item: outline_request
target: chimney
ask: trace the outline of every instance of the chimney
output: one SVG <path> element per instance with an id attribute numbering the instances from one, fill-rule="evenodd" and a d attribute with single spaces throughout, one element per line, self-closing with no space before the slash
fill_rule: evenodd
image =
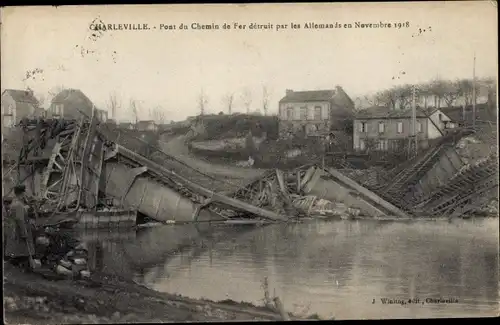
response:
<path id="1" fill-rule="evenodd" d="M 293 91 L 292 89 L 291 89 L 286 89 L 286 95 L 288 95 L 294 92 Z"/>

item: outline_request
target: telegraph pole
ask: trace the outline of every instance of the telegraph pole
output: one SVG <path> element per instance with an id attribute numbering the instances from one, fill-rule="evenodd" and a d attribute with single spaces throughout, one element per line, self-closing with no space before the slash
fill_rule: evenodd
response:
<path id="1" fill-rule="evenodd" d="M 415 154 L 417 154 L 418 150 L 417 144 L 418 145 L 417 139 L 416 120 L 416 89 L 415 85 L 413 85 L 412 90 L 412 122 L 413 126 L 412 130 L 415 143 Z"/>
<path id="2" fill-rule="evenodd" d="M 476 113 L 476 78 L 475 73 L 476 57 L 474 52 L 473 67 L 473 80 L 472 99 L 472 126 L 475 127 Z"/>

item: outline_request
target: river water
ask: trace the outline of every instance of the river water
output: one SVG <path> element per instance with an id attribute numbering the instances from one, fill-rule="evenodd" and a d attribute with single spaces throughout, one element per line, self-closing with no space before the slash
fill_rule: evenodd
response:
<path id="1" fill-rule="evenodd" d="M 88 240 L 92 255 L 92 267 L 127 276 L 158 291 L 176 293 L 190 297 L 217 300 L 229 299 L 263 305 L 264 294 L 263 283 L 267 281 L 270 294 L 279 296 L 288 312 L 316 314 L 323 318 L 350 319 L 366 319 L 493 316 L 498 314 L 499 306 L 499 248 L 498 219 L 472 219 L 474 220 L 397 222 L 363 221 L 346 221 L 316 222 L 288 225 L 215 227 L 206 225 L 163 226 L 146 229 L 114 239 L 103 236 Z M 414 303 L 382 304 L 384 298 L 403 301 L 414 298 Z M 446 304 L 425 302 L 429 298 L 449 299 L 454 301 Z"/>

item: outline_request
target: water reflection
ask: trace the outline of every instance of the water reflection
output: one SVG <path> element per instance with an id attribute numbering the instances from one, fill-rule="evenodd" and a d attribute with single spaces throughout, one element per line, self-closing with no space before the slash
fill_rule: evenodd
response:
<path id="1" fill-rule="evenodd" d="M 359 221 L 318 222 L 306 224 L 276 225 L 253 228 L 198 226 L 169 226 L 147 229 L 137 234 L 135 239 L 121 240 L 100 240 L 94 242 L 95 268 L 128 276 L 157 290 L 178 293 L 196 298 L 204 297 L 215 300 L 228 299 L 260 303 L 264 296 L 261 284 L 267 277 L 271 291 L 280 296 L 287 310 L 294 312 L 307 311 L 325 317 L 334 316 L 339 319 L 483 316 L 496 315 L 498 308 L 498 218 L 466 221 L 448 221 L 402 223 Z M 456 298 L 460 303 L 444 305 L 435 304 L 381 305 L 380 298 L 393 298 Z"/>

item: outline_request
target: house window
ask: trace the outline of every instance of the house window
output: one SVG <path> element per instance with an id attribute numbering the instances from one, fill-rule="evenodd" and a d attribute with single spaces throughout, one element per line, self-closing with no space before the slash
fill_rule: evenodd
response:
<path id="1" fill-rule="evenodd" d="M 385 151 L 389 150 L 388 149 L 388 140 L 386 139 L 383 139 L 379 140 L 379 149 Z"/>
<path id="2" fill-rule="evenodd" d="M 359 142 L 359 146 L 360 150 L 365 150 L 366 148 L 366 144 L 364 139 L 360 139 Z"/>
<path id="3" fill-rule="evenodd" d="M 367 127 L 366 122 L 360 122 L 359 125 L 359 132 L 361 133 L 365 133 L 367 129 Z"/>
<path id="4" fill-rule="evenodd" d="M 378 132 L 380 133 L 384 133 L 385 129 L 385 125 L 384 122 L 379 122 L 378 128 Z"/>
<path id="5" fill-rule="evenodd" d="M 443 117 L 441 113 L 440 112 L 438 116 L 439 120 L 439 121 L 443 121 Z"/>
<path id="6" fill-rule="evenodd" d="M 5 114 L 3 115 L 7 115 L 12 116 L 14 111 L 14 106 L 12 105 L 8 105 L 7 108 L 7 110 Z"/>
<path id="7" fill-rule="evenodd" d="M 421 133 L 422 131 L 422 126 L 421 122 L 417 122 L 416 127 L 416 131 L 417 133 Z"/>
<path id="8" fill-rule="evenodd" d="M 403 133 L 403 122 L 397 122 L 397 133 Z"/>
<path id="9" fill-rule="evenodd" d="M 322 114 L 321 106 L 315 106 L 314 111 L 314 120 L 321 120 Z"/>
<path id="10" fill-rule="evenodd" d="M 288 107 L 287 110 L 287 119 L 289 120 L 293 120 L 293 107 Z"/>
<path id="11" fill-rule="evenodd" d="M 63 104 L 56 104 L 54 108 L 54 114 L 57 115 L 63 115 Z"/>
<path id="12" fill-rule="evenodd" d="M 300 120 L 307 120 L 307 108 L 308 107 L 304 106 L 300 108 Z"/>

